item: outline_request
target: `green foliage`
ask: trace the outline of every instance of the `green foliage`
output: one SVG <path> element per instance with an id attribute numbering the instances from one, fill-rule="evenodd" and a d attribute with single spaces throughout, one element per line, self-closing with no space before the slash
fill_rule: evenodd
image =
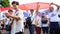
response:
<path id="1" fill-rule="evenodd" d="M 10 6 L 9 0 L 0 0 L 0 4 L 4 7 L 6 7 Z"/>

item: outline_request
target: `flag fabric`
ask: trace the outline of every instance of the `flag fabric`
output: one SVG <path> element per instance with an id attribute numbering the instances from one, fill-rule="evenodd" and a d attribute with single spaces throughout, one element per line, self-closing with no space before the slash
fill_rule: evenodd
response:
<path id="1" fill-rule="evenodd" d="M 38 3 L 39 7 L 40 5 L 39 9 L 46 9 L 50 7 L 51 5 L 51 3 L 50 3 L 38 2 L 40 3 L 36 2 L 34 3 L 32 3 L 19 5 L 19 8 L 22 10 L 27 10 L 32 9 L 36 10 L 37 8 L 37 3 Z M 11 8 L 12 9 L 14 8 L 10 6 L 11 7 L 1 8 L 0 7 L 1 12 L 7 10 Z"/>
<path id="2" fill-rule="evenodd" d="M 30 9 L 33 9 L 36 10 L 37 9 L 37 5 L 39 5 L 40 7 L 39 7 L 39 10 L 42 10 L 43 9 L 43 10 L 49 8 L 51 6 L 51 2 L 49 1 L 49 2 L 40 2 L 40 1 L 34 0 L 35 1 L 31 0 L 31 1 L 29 0 L 30 2 L 27 1 L 27 0 L 24 1 L 24 4 L 23 1 L 21 1 L 22 3 L 19 5 L 19 7 L 21 10 L 30 10 Z M 7 12 L 9 9 L 15 10 L 13 9 L 13 7 L 10 6 L 5 8 L 0 8 L 0 12 Z M 28 17 L 28 15 L 26 11 L 24 12 L 24 17 Z M 10 0 L 10 4 L 11 4 L 12 0 Z M 41 15 L 41 12 L 40 15 Z M 20 1 L 20 0 L 19 0 Z M 19 2 L 20 3 L 20 2 Z"/>

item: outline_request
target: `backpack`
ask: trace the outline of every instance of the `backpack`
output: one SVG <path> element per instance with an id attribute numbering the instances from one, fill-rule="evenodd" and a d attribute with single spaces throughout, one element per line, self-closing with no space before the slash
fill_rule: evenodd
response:
<path id="1" fill-rule="evenodd" d="M 27 25 L 30 26 L 31 26 L 32 20 L 31 22 L 31 17 L 27 17 L 26 22 Z"/>

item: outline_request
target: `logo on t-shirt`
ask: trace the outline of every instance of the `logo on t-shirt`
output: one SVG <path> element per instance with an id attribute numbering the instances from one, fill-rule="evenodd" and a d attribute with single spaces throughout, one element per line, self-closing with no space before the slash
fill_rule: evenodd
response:
<path id="1" fill-rule="evenodd" d="M 57 16 L 56 15 L 56 14 L 52 14 L 51 17 Z"/>

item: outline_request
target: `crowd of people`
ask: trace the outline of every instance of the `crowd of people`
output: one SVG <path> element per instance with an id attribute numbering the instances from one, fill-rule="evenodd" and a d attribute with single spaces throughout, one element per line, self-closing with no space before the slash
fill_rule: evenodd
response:
<path id="1" fill-rule="evenodd" d="M 24 30 L 25 28 L 24 28 L 25 26 L 27 27 L 27 25 L 30 33 L 29 34 L 34 34 L 34 31 L 36 31 L 36 34 L 41 34 L 41 29 L 43 31 L 43 34 L 47 33 L 46 34 L 60 34 L 60 6 L 59 6 L 53 3 L 51 3 L 51 5 L 55 5 L 58 8 L 54 10 L 54 8 L 53 7 L 49 7 L 49 9 L 45 10 L 46 12 L 42 12 L 42 15 L 40 15 L 39 8 L 40 6 L 37 6 L 37 8 L 36 11 L 34 12 L 34 9 L 30 9 L 30 13 L 27 11 L 29 16 L 27 18 L 26 17 L 24 22 L 24 15 L 23 15 L 23 10 L 21 10 L 19 9 L 19 2 L 15 1 L 12 2 L 12 5 L 14 7 L 14 10 L 10 9 L 8 11 L 7 13 L 3 13 L 3 14 L 1 14 L 1 12 L 0 12 L 0 30 L 2 30 L 2 31 L 0 31 L 0 34 L 1 34 L 1 32 L 5 29 L 6 30 L 6 34 L 24 34 Z M 3 16 L 2 15 L 3 15 Z"/>

